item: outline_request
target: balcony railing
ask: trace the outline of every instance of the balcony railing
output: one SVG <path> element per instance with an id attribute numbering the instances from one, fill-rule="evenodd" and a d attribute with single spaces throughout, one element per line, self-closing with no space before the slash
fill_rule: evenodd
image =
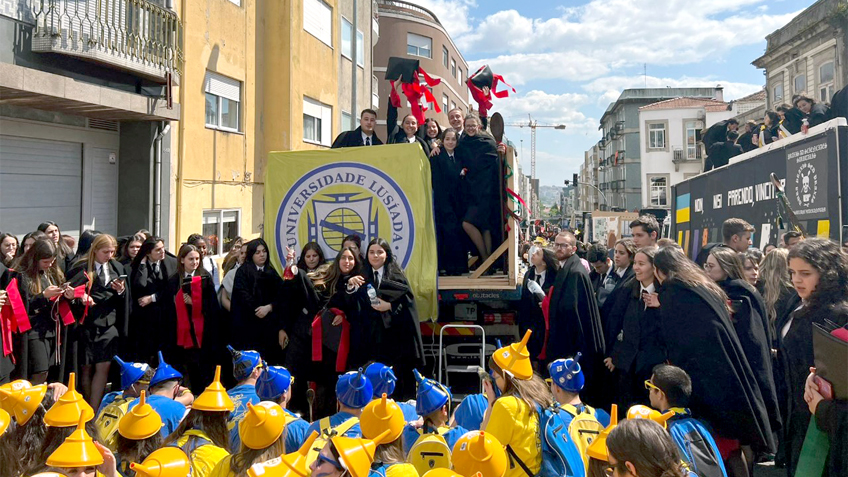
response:
<path id="1" fill-rule="evenodd" d="M 673 148 L 673 163 L 680 163 L 692 161 L 700 161 L 702 156 L 701 151 L 700 145 L 688 148 Z"/>
<path id="2" fill-rule="evenodd" d="M 175 13 L 146 0 L 41 0 L 36 16 L 36 27 L 32 44 L 33 51 L 66 54 L 104 63 L 142 75 L 156 81 L 165 82 L 167 72 L 178 78 L 182 70 L 183 55 L 182 48 L 182 23 Z"/>

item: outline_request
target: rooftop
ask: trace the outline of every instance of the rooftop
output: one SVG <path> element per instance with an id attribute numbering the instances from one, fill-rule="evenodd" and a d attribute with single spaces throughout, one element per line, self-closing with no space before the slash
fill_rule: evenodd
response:
<path id="1" fill-rule="evenodd" d="M 719 111 L 727 109 L 728 104 L 722 101 L 711 99 L 687 97 L 679 97 L 653 103 L 639 108 L 640 111 L 664 110 L 669 109 L 680 109 L 703 108 L 710 111 Z"/>
<path id="2" fill-rule="evenodd" d="M 735 102 L 766 102 L 767 95 L 766 90 L 762 89 L 757 92 L 741 98 L 735 100 Z"/>

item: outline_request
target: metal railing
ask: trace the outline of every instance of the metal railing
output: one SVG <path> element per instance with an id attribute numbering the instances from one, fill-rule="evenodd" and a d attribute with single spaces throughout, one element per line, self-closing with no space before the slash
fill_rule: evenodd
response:
<path id="1" fill-rule="evenodd" d="M 33 45 L 33 51 L 47 51 L 87 57 L 162 78 L 166 72 L 179 74 L 182 70 L 183 54 L 182 48 L 183 36 L 182 24 L 176 13 L 145 0 L 40 0 L 37 13 Z"/>
<path id="2" fill-rule="evenodd" d="M 436 15 L 431 11 L 425 8 L 412 3 L 400 0 L 375 0 L 379 7 L 380 6 L 388 7 L 394 10 L 396 9 L 401 10 L 406 10 L 424 15 L 432 18 L 437 24 L 441 25 L 441 24 Z"/>
<path id="3" fill-rule="evenodd" d="M 680 163 L 690 161 L 701 161 L 701 146 L 695 146 L 697 147 L 686 149 L 688 148 L 683 148 L 677 147 L 673 149 L 673 163 Z"/>

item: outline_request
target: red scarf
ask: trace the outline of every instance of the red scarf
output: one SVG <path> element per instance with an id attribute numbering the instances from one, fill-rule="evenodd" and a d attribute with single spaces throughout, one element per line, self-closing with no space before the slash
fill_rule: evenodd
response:
<path id="1" fill-rule="evenodd" d="M 204 322 L 202 311 L 202 278 L 199 276 L 193 276 L 190 283 L 192 306 L 191 319 L 190 323 L 186 304 L 184 298 L 184 293 L 182 287 L 178 290 L 175 301 L 177 316 L 177 345 L 189 349 L 202 346 Z M 194 334 L 196 337 L 196 345 L 192 337 L 191 329 L 193 324 Z"/>
<path id="2" fill-rule="evenodd" d="M 488 94 L 484 94 L 483 90 L 472 83 L 471 77 L 467 81 L 467 85 L 471 93 L 472 97 L 478 104 L 478 112 L 480 117 L 483 118 L 488 116 L 488 110 L 492 108 L 493 105 L 491 101 L 492 96 L 499 98 L 509 97 L 509 90 L 497 91 L 499 81 L 508 87 L 515 93 L 516 91 L 512 86 L 505 82 L 503 77 L 494 73 L 492 85 Z"/>
<path id="3" fill-rule="evenodd" d="M 551 287 L 542 302 L 541 307 L 543 314 L 545 322 L 545 335 L 542 349 L 538 357 L 541 361 L 546 359 L 546 351 L 549 334 L 550 325 L 549 312 L 551 298 L 553 294 L 554 289 L 555 288 Z"/>
<path id="4" fill-rule="evenodd" d="M 342 333 L 336 360 L 336 372 L 346 372 L 346 364 L 350 346 L 350 325 L 343 311 L 336 308 L 330 308 L 328 311 L 332 313 L 336 316 L 342 316 Z M 323 341 L 322 337 L 323 331 L 322 316 L 324 312 L 323 310 L 317 313 L 312 323 L 312 361 L 321 361 L 323 358 Z"/>
<path id="5" fill-rule="evenodd" d="M 429 88 L 421 85 L 417 78 L 418 73 L 423 76 L 427 85 L 431 87 L 435 86 L 441 83 L 441 79 L 433 79 L 423 69 L 419 67 L 415 76 L 417 80 L 413 83 L 402 83 L 401 86 L 404 94 L 410 103 L 411 114 L 416 117 L 419 125 L 423 125 L 425 120 L 424 113 L 428 108 L 420 105 L 420 100 L 423 96 L 427 102 L 432 102 L 436 112 L 441 112 L 441 108 Z M 391 87 L 390 99 L 393 106 L 397 108 L 401 107 L 401 103 L 400 98 L 395 89 L 395 81 L 390 81 Z"/>
<path id="6" fill-rule="evenodd" d="M 17 277 L 13 277 L 10 281 L 6 288 L 7 294 L 7 302 L 0 310 L 0 333 L 2 337 L 3 356 L 7 356 L 12 355 L 12 360 L 14 364 L 12 332 L 22 333 L 31 329 L 31 326 L 22 297 L 18 288 Z"/>

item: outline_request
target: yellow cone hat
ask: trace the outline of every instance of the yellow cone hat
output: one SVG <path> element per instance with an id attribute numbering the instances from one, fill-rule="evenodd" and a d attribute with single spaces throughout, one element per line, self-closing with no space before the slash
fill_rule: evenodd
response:
<path id="1" fill-rule="evenodd" d="M 503 445 L 491 434 L 483 431 L 471 431 L 464 435 L 455 443 L 452 454 L 452 460 L 455 471 L 462 475 L 474 475 L 479 473 L 484 477 L 502 477 L 506 472 L 508 465 L 506 452 Z"/>
<path id="2" fill-rule="evenodd" d="M 95 445 L 93 440 L 85 430 L 86 419 L 80 419 L 76 430 L 69 436 L 65 440 L 47 459 L 46 465 L 59 468 L 75 468 L 101 465 L 105 460 Z"/>
<path id="3" fill-rule="evenodd" d="M 151 437 L 160 432 L 163 425 L 160 415 L 146 401 L 146 390 L 141 390 L 138 404 L 126 413 L 119 422 L 118 431 L 121 436 L 131 440 L 142 440 Z"/>
<path id="4" fill-rule="evenodd" d="M 400 437 L 406 423 L 400 406 L 393 400 L 387 399 L 387 394 L 383 393 L 381 398 L 373 400 L 364 408 L 360 417 L 360 425 L 363 437 L 367 439 L 374 439 L 385 431 L 389 431 L 386 442 L 393 442 Z"/>
<path id="5" fill-rule="evenodd" d="M 130 464 L 130 469 L 135 471 L 137 477 L 187 477 L 191 470 L 190 461 L 184 451 L 177 447 L 171 446 L 167 446 L 159 449 L 153 452 L 140 464 L 134 462 Z"/>
<path id="6" fill-rule="evenodd" d="M 307 438 L 298 451 L 261 463 L 255 464 L 248 469 L 247 474 L 250 477 L 307 477 L 311 474 L 307 462 L 307 455 L 312 447 L 319 434 L 314 430 L 311 435 Z"/>
<path id="7" fill-rule="evenodd" d="M 221 412 L 234 410 L 234 404 L 220 381 L 221 367 L 219 364 L 216 368 L 213 382 L 196 398 L 192 404 L 192 409 L 203 411 L 217 411 Z"/>
<path id="8" fill-rule="evenodd" d="M 5 410 L 14 416 L 18 425 L 23 425 L 27 423 L 34 414 L 38 407 L 41 403 L 47 391 L 47 384 L 28 387 L 21 387 L 16 390 L 0 389 L 0 394 L 3 398 L 5 403 Z"/>
<path id="9" fill-rule="evenodd" d="M 238 432 L 242 443 L 250 449 L 259 450 L 269 447 L 280 438 L 285 428 L 285 412 L 279 404 L 268 401 L 263 401 L 254 405 L 250 403 L 247 404 L 248 411 L 238 425 Z"/>
<path id="10" fill-rule="evenodd" d="M 0 409 L 0 436 L 2 436 L 11 423 L 11 415 L 4 410 Z"/>
<path id="11" fill-rule="evenodd" d="M 521 341 L 499 349 L 492 355 L 494 362 L 503 370 L 509 373 L 517 379 L 522 380 L 528 380 L 532 378 L 533 374 L 532 366 L 527 348 L 527 344 L 533 331 L 528 328 Z"/>
<path id="12" fill-rule="evenodd" d="M 350 473 L 351 477 L 368 477 L 371 465 L 373 461 L 377 445 L 381 443 L 387 442 L 388 429 L 374 439 L 352 438 L 339 436 L 331 438 L 331 441 L 339 453 L 341 465 Z"/>
<path id="13" fill-rule="evenodd" d="M 609 462 L 609 456 L 606 441 L 607 437 L 610 433 L 618 424 L 617 411 L 617 405 L 612 403 L 610 425 L 603 430 L 601 432 L 597 438 L 590 444 L 586 451 L 586 456 L 594 458 L 605 462 Z"/>
<path id="14" fill-rule="evenodd" d="M 14 412 L 11 410 L 12 401 L 9 399 L 14 392 L 23 389 L 33 387 L 29 381 L 19 379 L 6 384 L 0 385 L 0 408 L 11 414 Z M 1 392 L 3 391 L 7 391 L 7 393 Z"/>
<path id="15" fill-rule="evenodd" d="M 83 418 L 85 423 L 94 418 L 94 411 L 81 394 L 75 390 L 75 386 L 76 382 L 75 373 L 70 373 L 68 384 L 68 391 L 59 398 L 55 403 L 47 412 L 44 419 L 45 423 L 49 426 L 56 427 L 70 427 L 74 426 Z"/>
<path id="16" fill-rule="evenodd" d="M 666 413 L 662 414 L 658 411 L 643 405 L 634 405 L 629 408 L 627 414 L 627 419 L 650 419 L 660 424 L 665 430 L 667 427 L 667 420 L 674 416 L 674 411 L 667 411 Z"/>
<path id="17" fill-rule="evenodd" d="M 464 477 L 452 469 L 444 468 L 435 468 L 428 471 L 420 477 Z"/>

